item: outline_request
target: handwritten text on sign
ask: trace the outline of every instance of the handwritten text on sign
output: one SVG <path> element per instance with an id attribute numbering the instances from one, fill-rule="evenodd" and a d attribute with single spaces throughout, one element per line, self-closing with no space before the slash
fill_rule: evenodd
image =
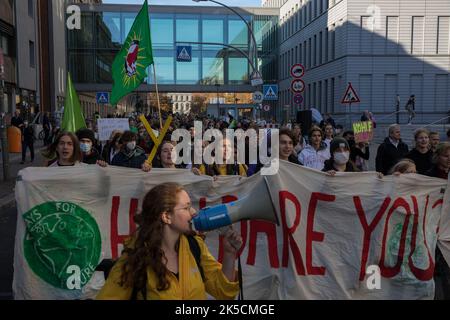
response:
<path id="1" fill-rule="evenodd" d="M 368 142 L 372 140 L 373 138 L 373 123 L 370 121 L 365 121 L 363 122 L 359 122 L 353 123 L 353 129 L 356 143 L 363 142 Z"/>

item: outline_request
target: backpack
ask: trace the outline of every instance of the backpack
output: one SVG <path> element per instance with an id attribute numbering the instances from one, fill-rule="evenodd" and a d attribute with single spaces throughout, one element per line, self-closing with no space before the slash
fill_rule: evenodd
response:
<path id="1" fill-rule="evenodd" d="M 204 271 L 201 264 L 201 250 L 197 240 L 192 235 L 188 235 L 187 238 L 189 245 L 190 250 L 195 260 L 203 281 L 205 281 Z M 97 266 L 96 271 L 104 271 L 105 281 L 108 277 L 110 272 L 116 261 L 111 259 L 105 259 Z M 137 288 L 133 288 L 132 294 L 130 300 L 137 300 L 137 295 L 139 291 Z M 147 291 L 145 286 L 141 291 L 145 301 L 147 299 Z"/>

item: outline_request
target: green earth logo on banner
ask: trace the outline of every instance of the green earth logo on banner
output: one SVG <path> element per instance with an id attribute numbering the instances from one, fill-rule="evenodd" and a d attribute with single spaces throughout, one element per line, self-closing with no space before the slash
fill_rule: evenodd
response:
<path id="1" fill-rule="evenodd" d="M 69 202 L 46 202 L 31 209 L 23 215 L 26 225 L 26 234 L 24 240 L 24 255 L 30 267 L 36 275 L 46 282 L 56 287 L 69 290 L 74 288 L 68 285 L 74 275 L 73 270 L 77 271 L 75 275 L 79 284 L 78 290 L 85 285 L 91 278 L 99 261 L 101 252 L 101 235 L 97 224 L 92 215 L 79 206 Z"/>

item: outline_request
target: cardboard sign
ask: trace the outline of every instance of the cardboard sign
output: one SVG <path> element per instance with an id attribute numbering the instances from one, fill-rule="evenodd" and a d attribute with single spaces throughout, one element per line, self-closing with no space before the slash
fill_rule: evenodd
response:
<path id="1" fill-rule="evenodd" d="M 357 122 L 352 124 L 356 143 L 364 142 L 368 142 L 372 140 L 373 140 L 374 129 L 372 121 L 367 121 L 363 122 Z"/>
<path id="2" fill-rule="evenodd" d="M 126 118 L 105 118 L 103 119 L 98 119 L 97 122 L 98 126 L 99 140 L 101 141 L 105 141 L 109 140 L 111 135 L 114 130 L 126 131 L 130 130 L 129 124 L 129 120 Z"/>

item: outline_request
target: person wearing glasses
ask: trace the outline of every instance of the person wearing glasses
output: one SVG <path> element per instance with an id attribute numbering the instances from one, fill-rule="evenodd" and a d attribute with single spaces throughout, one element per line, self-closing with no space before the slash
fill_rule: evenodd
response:
<path id="1" fill-rule="evenodd" d="M 232 228 L 225 234 L 223 242 L 224 255 L 222 264 L 216 261 L 209 251 L 202 238 L 193 235 L 192 220 L 196 212 L 193 208 L 188 193 L 179 185 L 175 183 L 165 183 L 155 187 L 147 193 L 144 198 L 141 213 L 134 218 L 138 228 L 125 247 L 122 255 L 112 268 L 104 286 L 96 298 L 102 300 L 203 300 L 207 298 L 207 293 L 219 300 L 235 299 L 239 291 L 239 284 L 237 280 L 235 269 L 235 263 L 237 251 L 242 245 L 242 240 Z M 196 241 L 194 246 L 191 241 Z"/>

